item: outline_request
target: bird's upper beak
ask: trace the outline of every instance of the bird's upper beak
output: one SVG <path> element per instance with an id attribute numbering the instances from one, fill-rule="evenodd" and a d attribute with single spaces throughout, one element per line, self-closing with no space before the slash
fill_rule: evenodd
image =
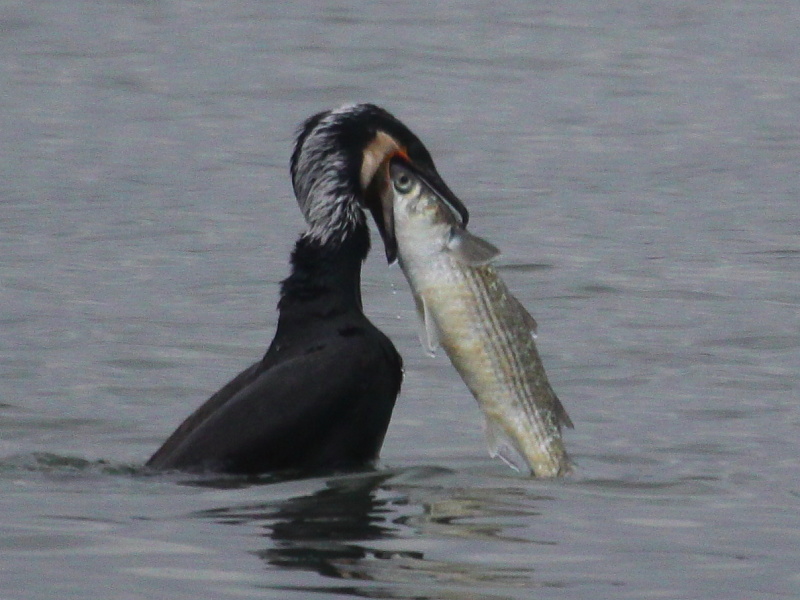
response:
<path id="1" fill-rule="evenodd" d="M 466 227 L 469 217 L 468 210 L 453 192 L 449 188 L 434 168 L 419 165 L 415 163 L 403 152 L 398 152 L 387 156 L 375 173 L 366 194 L 368 208 L 372 214 L 384 243 L 388 264 L 396 262 L 398 251 L 397 241 L 394 225 L 393 195 L 389 166 L 394 161 L 400 162 L 428 184 L 431 189 L 449 206 L 462 226 Z"/>

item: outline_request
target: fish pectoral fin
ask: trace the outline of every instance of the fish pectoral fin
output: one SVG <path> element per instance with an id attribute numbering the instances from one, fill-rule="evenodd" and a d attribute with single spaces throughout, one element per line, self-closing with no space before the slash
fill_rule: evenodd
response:
<path id="1" fill-rule="evenodd" d="M 487 416 L 485 419 L 485 432 L 487 445 L 489 453 L 492 458 L 498 457 L 510 467 L 516 471 L 525 474 L 531 474 L 531 469 L 527 461 L 521 452 L 517 448 L 510 436 L 495 422 Z"/>
<path id="2" fill-rule="evenodd" d="M 418 318 L 418 334 L 421 345 L 433 357 L 439 346 L 439 333 L 435 321 L 429 312 L 426 304 L 421 296 L 414 294 L 414 299 L 416 306 Z"/>
<path id="3" fill-rule="evenodd" d="M 466 229 L 460 228 L 453 228 L 444 249 L 449 252 L 456 260 L 468 266 L 479 266 L 487 264 L 500 255 L 500 250 L 487 241 L 470 233 Z"/>

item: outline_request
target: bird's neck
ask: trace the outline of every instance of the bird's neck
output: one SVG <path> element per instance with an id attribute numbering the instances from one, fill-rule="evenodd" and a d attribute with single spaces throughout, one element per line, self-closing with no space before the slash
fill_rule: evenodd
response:
<path id="1" fill-rule="evenodd" d="M 369 233 L 366 224 L 362 222 L 350 228 L 346 235 L 321 240 L 308 232 L 302 235 L 297 241 L 291 258 L 292 272 L 282 284 L 279 308 L 282 311 L 291 307 L 323 304 L 333 310 L 339 309 L 348 310 L 355 308 L 360 312 L 361 308 L 360 276 L 362 264 L 370 250 Z"/>

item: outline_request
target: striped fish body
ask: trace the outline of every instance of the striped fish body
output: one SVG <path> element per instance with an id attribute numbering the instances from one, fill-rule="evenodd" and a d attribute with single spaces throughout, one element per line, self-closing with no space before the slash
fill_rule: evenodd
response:
<path id="1" fill-rule="evenodd" d="M 489 261 L 499 253 L 491 244 L 467 232 L 447 206 L 425 183 L 411 173 L 394 166 L 391 171 L 395 233 L 401 266 L 413 292 L 422 323 L 421 336 L 431 351 L 440 344 L 477 401 L 486 419 L 486 431 L 490 454 L 500 456 L 514 468 L 543 477 L 559 476 L 569 471 L 570 465 L 561 434 L 561 425 L 573 425 L 549 383 L 534 341 L 535 321 L 509 290 Z"/>

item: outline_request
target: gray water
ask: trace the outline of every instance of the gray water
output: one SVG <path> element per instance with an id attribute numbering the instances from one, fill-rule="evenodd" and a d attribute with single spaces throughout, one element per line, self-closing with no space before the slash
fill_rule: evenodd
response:
<path id="1" fill-rule="evenodd" d="M 10 0 L 0 8 L 0 599 L 374 599 L 800 599 L 800 69 L 800 15 L 795 2 L 375 2 L 289 3 L 248 0 Z M 376 471 L 313 479 L 245 481 L 143 473 L 140 466 L 184 417 L 229 378 L 262 355 L 274 332 L 278 287 L 303 221 L 291 195 L 287 166 L 294 129 L 307 115 L 349 101 L 372 101 L 388 107 L 426 142 L 444 177 L 472 211 L 472 230 L 503 248 L 502 275 L 539 322 L 538 344 L 551 380 L 577 427 L 565 435 L 577 471 L 561 481 L 530 481 L 486 456 L 478 408 L 444 356 L 428 357 L 417 341 L 413 304 L 400 270 L 386 267 L 379 241 L 365 268 L 365 311 L 394 341 L 406 361 L 405 384 Z"/>

